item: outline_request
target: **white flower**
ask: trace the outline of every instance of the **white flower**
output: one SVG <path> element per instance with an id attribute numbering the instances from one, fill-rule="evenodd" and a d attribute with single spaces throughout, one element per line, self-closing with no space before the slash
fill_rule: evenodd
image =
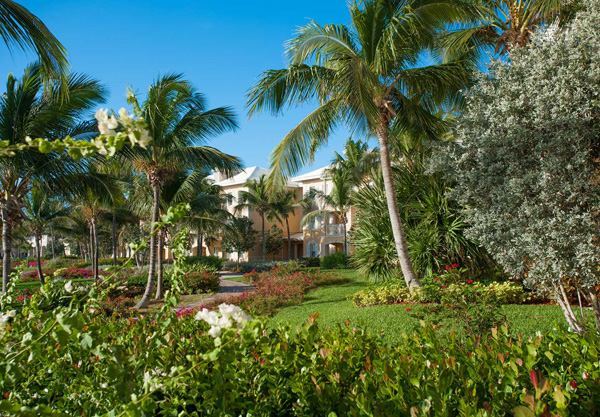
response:
<path id="1" fill-rule="evenodd" d="M 223 303 L 219 305 L 219 311 L 223 317 L 229 318 L 230 317 L 236 312 L 241 310 L 240 308 L 236 306 Z"/>
<path id="2" fill-rule="evenodd" d="M 224 316 L 220 318 L 217 323 L 217 326 L 222 328 L 231 328 L 232 326 L 232 324 L 229 318 Z"/>
<path id="3" fill-rule="evenodd" d="M 128 114 L 126 109 L 125 108 L 121 108 L 118 113 L 119 115 L 119 117 L 124 124 L 130 124 L 133 120 L 133 115 L 130 115 Z"/>
<path id="4" fill-rule="evenodd" d="M 208 332 L 208 334 L 214 338 L 216 338 L 220 336 L 221 334 L 221 328 L 216 326 L 212 326 Z"/>
<path id="5" fill-rule="evenodd" d="M 16 317 L 16 310 L 12 310 L 6 313 L 7 317 L 13 318 Z"/>
<path id="6" fill-rule="evenodd" d="M 114 115 L 108 116 L 108 110 L 100 109 L 96 112 L 95 117 L 98 123 L 98 128 L 99 132 L 103 135 L 110 136 L 115 134 L 114 130 L 118 125 L 118 121 Z"/>
<path id="7" fill-rule="evenodd" d="M 72 281 L 68 281 L 65 285 L 65 291 L 69 293 L 73 292 L 73 286 Z"/>

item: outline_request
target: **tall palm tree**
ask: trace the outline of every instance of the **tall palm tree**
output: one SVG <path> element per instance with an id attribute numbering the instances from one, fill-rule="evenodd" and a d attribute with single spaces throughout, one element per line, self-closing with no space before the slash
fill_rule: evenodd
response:
<path id="1" fill-rule="evenodd" d="M 304 206 L 309 206 L 307 203 L 311 204 L 316 202 L 321 208 L 309 212 L 303 217 L 302 226 L 308 225 L 316 219 L 329 217 L 332 214 L 338 217 L 339 221 L 343 225 L 344 241 L 344 252 L 348 254 L 347 241 L 347 227 L 348 219 L 347 214 L 351 207 L 352 201 L 354 182 L 354 178 L 351 172 L 337 169 L 327 171 L 332 183 L 332 188 L 330 192 L 326 194 L 323 190 L 311 189 L 304 199 Z"/>
<path id="2" fill-rule="evenodd" d="M 45 282 L 41 266 L 41 242 L 42 236 L 48 229 L 53 221 L 57 221 L 66 217 L 70 210 L 59 200 L 50 198 L 48 194 L 36 186 L 33 186 L 30 193 L 25 200 L 24 212 L 29 230 L 33 232 L 36 245 L 36 256 L 38 276 L 43 286 Z"/>
<path id="3" fill-rule="evenodd" d="M 446 59 L 452 59 L 465 54 L 470 54 L 476 59 L 481 58 L 483 52 L 491 50 L 497 54 L 505 54 L 514 46 L 522 47 L 529 43 L 534 32 L 539 28 L 549 24 L 555 24 L 562 25 L 570 20 L 580 6 L 577 2 L 565 2 L 561 0 L 480 0 L 476 1 L 454 0 L 440 3 L 448 8 L 455 8 L 455 12 L 451 15 L 457 18 L 450 20 L 448 29 L 441 32 L 438 42 Z"/>
<path id="4" fill-rule="evenodd" d="M 296 201 L 296 194 L 294 190 L 282 190 L 276 194 L 273 204 L 273 217 L 277 218 L 281 223 L 284 219 L 285 221 L 287 233 L 288 260 L 291 260 L 291 237 L 289 223 L 289 216 L 294 213 L 299 204 Z"/>
<path id="5" fill-rule="evenodd" d="M 39 18 L 34 15 L 25 7 L 11 0 L 0 0 L 0 34 L 11 52 L 15 45 L 23 50 L 34 50 L 40 61 L 45 80 L 56 79 L 66 80 L 68 73 L 68 63 L 66 50 Z"/>
<path id="6" fill-rule="evenodd" d="M 391 128 L 435 134 L 441 121 L 431 113 L 441 105 L 452 105 L 461 100 L 460 90 L 470 82 L 467 64 L 462 62 L 423 64 L 423 50 L 432 45 L 436 34 L 441 28 L 440 13 L 429 0 L 364 0 L 350 3 L 351 25 L 322 25 L 312 22 L 298 30 L 297 36 L 288 43 L 287 53 L 290 63 L 287 68 L 265 72 L 248 94 L 249 115 L 253 116 L 265 110 L 278 114 L 290 105 L 317 99 L 319 106 L 286 135 L 271 154 L 272 180 L 278 182 L 298 171 L 303 164 L 312 160 L 316 151 L 325 144 L 332 131 L 343 123 L 353 132 L 371 134 L 379 139 L 381 170 L 384 177 L 388 210 L 394 233 L 395 244 L 403 275 L 409 288 L 421 285 L 411 263 L 394 187 L 389 149 Z"/>
<path id="7" fill-rule="evenodd" d="M 153 191 L 153 204 L 151 221 L 152 227 L 158 222 L 160 207 L 160 196 L 162 185 L 177 172 L 198 168 L 217 169 L 231 175 L 241 168 L 241 163 L 238 158 L 224 153 L 212 147 L 202 145 L 210 138 L 238 128 L 232 109 L 228 107 L 221 107 L 213 109 L 207 109 L 205 97 L 196 91 L 190 82 L 184 80 L 182 75 L 168 74 L 161 77 L 150 86 L 146 100 L 140 104 L 135 94 L 130 90 L 128 100 L 137 113 L 141 115 L 147 124 L 150 136 L 154 139 L 146 149 L 136 147 L 125 150 L 122 155 L 137 171 L 144 174 Z M 150 262 L 147 286 L 143 296 L 135 308 L 145 308 L 149 303 L 154 286 L 158 237 L 153 234 L 150 241 Z"/>
<path id="8" fill-rule="evenodd" d="M 82 117 L 104 98 L 105 90 L 98 82 L 83 75 L 71 74 L 67 77 L 66 86 L 53 85 L 50 91 L 43 92 L 42 65 L 34 64 L 26 68 L 20 80 L 9 74 L 5 92 L 0 98 L 0 139 L 6 141 L 11 145 L 25 144 L 27 137 L 61 138 L 67 135 L 78 138 L 85 138 L 97 130 L 93 123 L 81 122 Z M 27 196 L 34 181 L 46 192 L 74 193 L 85 180 L 81 173 L 86 171 L 87 161 L 75 162 L 66 154 L 58 155 L 54 153 L 44 154 L 36 150 L 18 152 L 15 156 L 0 155 L 0 209 L 2 221 L 3 271 L 3 291 L 5 291 L 10 274 L 11 230 L 23 219 L 22 212 L 24 198 Z M 65 89 L 69 92 L 65 97 L 59 93 Z"/>
<path id="9" fill-rule="evenodd" d="M 247 181 L 244 185 L 247 189 L 239 192 L 238 196 L 239 202 L 236 206 L 236 211 L 238 212 L 245 208 L 248 208 L 254 210 L 260 215 L 262 223 L 261 235 L 262 243 L 262 260 L 266 262 L 266 246 L 265 221 L 268 216 L 275 211 L 273 201 L 271 190 L 267 183 L 266 176 L 262 175 L 258 180 Z"/>

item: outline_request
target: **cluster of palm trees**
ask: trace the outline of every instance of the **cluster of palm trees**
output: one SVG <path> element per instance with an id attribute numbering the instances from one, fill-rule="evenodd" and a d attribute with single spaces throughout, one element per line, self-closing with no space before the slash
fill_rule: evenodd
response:
<path id="1" fill-rule="evenodd" d="M 147 148 L 127 148 L 111 159 L 98 156 L 77 162 L 66 156 L 34 151 L 0 157 L 0 181 L 3 239 L 3 288 L 7 287 L 10 271 L 12 229 L 26 221 L 36 238 L 39 258 L 39 237 L 52 225 L 55 231 L 69 235 L 76 241 L 92 262 L 93 275 L 98 276 L 99 243 L 98 238 L 100 223 L 105 220 L 111 223 L 113 255 L 116 259 L 117 225 L 127 224 L 131 227 L 142 222 L 151 225 L 142 232 L 149 234 L 162 213 L 181 202 L 190 202 L 194 209 L 189 218 L 189 224 L 199 229 L 218 222 L 223 197 L 207 178 L 213 168 L 232 175 L 241 168 L 241 160 L 204 144 L 209 139 L 238 127 L 232 109 L 225 107 L 209 109 L 204 98 L 181 75 L 168 74 L 159 78 L 151 85 L 145 100 L 140 102 L 135 94 L 129 94 L 129 102 L 146 121 L 153 140 Z M 57 91 L 66 90 L 67 96 L 44 90 L 41 64 L 32 64 L 20 79 L 9 74 L 6 92 L 0 100 L 0 138 L 13 144 L 25 143 L 26 137 L 59 138 L 69 136 L 76 138 L 91 138 L 97 135 L 97 126 L 86 118 L 93 107 L 104 99 L 105 90 L 97 81 L 78 74 L 67 74 L 67 87 L 57 83 L 51 87 Z M 159 264 L 167 231 L 163 230 L 150 238 L 148 286 L 139 306 L 147 305 L 158 277 L 157 297 L 162 297 L 162 269 Z M 44 278 L 38 261 L 38 272 L 43 283 Z"/>
<path id="2" fill-rule="evenodd" d="M 250 117 L 266 111 L 278 115 L 289 106 L 312 100 L 318 104 L 317 108 L 291 130 L 271 153 L 272 182 L 281 184 L 313 158 L 316 151 L 326 144 L 331 133 L 341 125 L 345 125 L 353 134 L 377 138 L 379 144 L 380 166 L 389 216 L 399 265 L 409 288 L 421 286 L 412 264 L 393 177 L 394 164 L 401 163 L 390 156 L 390 147 L 405 137 L 424 137 L 434 141 L 447 134 L 449 126 L 447 115 L 459 113 L 464 101 L 463 91 L 472 84 L 474 70 L 484 57 L 484 52 L 490 50 L 500 54 L 530 42 L 532 33 L 545 24 L 563 24 L 577 7 L 577 2 L 564 3 L 559 0 L 356 0 L 350 3 L 351 25 L 314 23 L 298 28 L 297 35 L 287 43 L 288 67 L 264 72 L 248 94 L 248 109 Z"/>

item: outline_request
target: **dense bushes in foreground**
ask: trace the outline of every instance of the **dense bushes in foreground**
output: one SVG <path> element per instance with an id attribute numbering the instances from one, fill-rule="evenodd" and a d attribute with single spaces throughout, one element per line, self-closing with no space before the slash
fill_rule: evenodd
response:
<path id="1" fill-rule="evenodd" d="M 161 313 L 133 319 L 108 319 L 97 314 L 61 308 L 52 316 L 5 315 L 1 343 L 0 411 L 14 415 L 34 415 L 56 413 L 91 415 L 114 411 L 113 415 L 250 415 L 427 416 L 491 416 L 512 415 L 517 409 L 528 415 L 593 415 L 600 410 L 600 340 L 593 334 L 581 336 L 558 330 L 553 334 L 526 340 L 508 337 L 503 329 L 460 343 L 451 336 L 441 336 L 431 326 L 406 337 L 394 347 L 385 347 L 380 338 L 348 325 L 324 330 L 312 319 L 297 332 L 285 326 L 267 330 L 261 321 L 248 322 L 243 329 L 223 327 L 219 338 L 215 339 L 208 334 L 210 324 L 164 309 Z"/>

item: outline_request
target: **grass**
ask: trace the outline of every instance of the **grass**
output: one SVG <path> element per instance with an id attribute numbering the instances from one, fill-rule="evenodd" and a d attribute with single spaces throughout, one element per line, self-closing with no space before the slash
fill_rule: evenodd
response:
<path id="1" fill-rule="evenodd" d="M 358 326 L 366 328 L 372 332 L 379 332 L 383 334 L 386 342 L 392 344 L 400 340 L 403 333 L 410 334 L 421 326 L 419 321 L 410 314 L 420 311 L 424 307 L 417 305 L 386 305 L 358 308 L 354 307 L 348 296 L 366 287 L 369 283 L 354 271 L 350 270 L 335 271 L 347 277 L 351 281 L 342 285 L 319 288 L 309 293 L 302 304 L 285 308 L 271 319 L 270 326 L 274 326 L 278 323 L 287 322 L 294 326 L 302 325 L 314 313 L 319 313 L 318 321 L 321 326 L 330 326 L 343 325 L 348 319 L 351 326 Z M 564 320 L 561 310 L 558 306 L 548 305 L 505 305 L 502 309 L 508 320 L 510 332 L 514 334 L 533 335 L 538 331 L 545 333 L 551 332 L 558 324 L 563 324 Z M 406 311 L 407 307 L 411 307 L 411 312 Z M 451 323 L 447 330 L 451 331 Z"/>
<path id="2" fill-rule="evenodd" d="M 38 279 L 37 281 L 18 282 L 15 286 L 16 289 L 36 289 L 40 287 L 41 285 Z M 93 279 L 72 279 L 71 281 L 74 283 L 89 283 L 93 282 Z M 46 277 L 46 279 L 52 279 L 52 277 Z M 64 280 L 65 284 L 66 284 L 68 280 Z"/>

